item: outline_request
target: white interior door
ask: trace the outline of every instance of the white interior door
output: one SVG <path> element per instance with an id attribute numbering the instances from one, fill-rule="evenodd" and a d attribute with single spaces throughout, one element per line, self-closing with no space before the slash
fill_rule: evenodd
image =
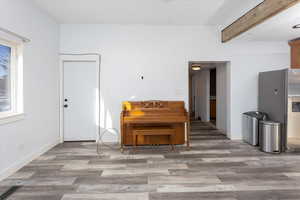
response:
<path id="1" fill-rule="evenodd" d="M 97 115 L 100 111 L 97 111 L 98 97 L 98 69 L 97 62 L 89 61 L 68 61 L 63 63 L 63 98 L 64 103 L 63 114 L 63 129 L 64 141 L 78 141 L 95 140 L 97 136 Z"/>

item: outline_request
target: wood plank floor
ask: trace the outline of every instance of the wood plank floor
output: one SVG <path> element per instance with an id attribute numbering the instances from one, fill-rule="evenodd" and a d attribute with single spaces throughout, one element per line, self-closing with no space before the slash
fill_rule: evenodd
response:
<path id="1" fill-rule="evenodd" d="M 201 199 L 234 200 L 285 200 L 300 199 L 300 155 L 295 153 L 277 155 L 263 153 L 248 145 L 238 141 L 231 141 L 208 124 L 200 123 L 194 123 L 192 127 L 192 151 L 186 151 L 184 147 L 177 147 L 175 152 L 171 152 L 168 146 L 156 148 L 140 148 L 136 152 L 128 151 L 122 154 L 117 150 L 105 148 L 102 157 L 97 156 L 95 143 L 67 143 L 59 145 L 21 169 L 17 173 L 0 183 L 0 195 L 12 186 L 22 186 L 7 199 L 14 200 L 150 200 L 197 200 Z"/>

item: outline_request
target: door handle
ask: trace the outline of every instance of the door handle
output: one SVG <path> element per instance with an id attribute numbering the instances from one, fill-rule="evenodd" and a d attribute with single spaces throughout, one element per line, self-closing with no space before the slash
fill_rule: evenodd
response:
<path id="1" fill-rule="evenodd" d="M 68 108 L 68 107 L 67 103 L 65 106 L 64 104 L 64 108 Z"/>

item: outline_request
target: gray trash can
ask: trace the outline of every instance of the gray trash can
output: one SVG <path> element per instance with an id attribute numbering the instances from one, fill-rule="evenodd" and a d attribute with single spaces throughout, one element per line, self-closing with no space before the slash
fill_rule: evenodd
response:
<path id="1" fill-rule="evenodd" d="M 280 153 L 281 151 L 281 124 L 276 122 L 268 121 L 260 121 L 260 149 L 265 152 L 272 153 Z"/>
<path id="2" fill-rule="evenodd" d="M 267 116 L 267 114 L 261 112 L 253 111 L 254 112 L 249 112 L 243 113 L 243 126 L 242 131 L 243 139 L 245 142 L 254 146 L 257 146 L 259 143 L 259 121 L 262 120 L 266 120 Z"/>

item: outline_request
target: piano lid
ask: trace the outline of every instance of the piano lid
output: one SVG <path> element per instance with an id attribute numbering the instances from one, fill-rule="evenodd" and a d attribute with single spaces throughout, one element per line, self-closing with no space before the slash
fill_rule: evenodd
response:
<path id="1" fill-rule="evenodd" d="M 185 111 L 184 102 L 182 101 L 163 101 L 153 100 L 151 101 L 129 101 L 123 102 L 123 111 L 132 111 L 130 112 L 139 111 Z"/>
<path id="2" fill-rule="evenodd" d="M 159 122 L 183 122 L 187 121 L 187 113 L 184 106 L 184 102 L 182 101 L 141 101 L 139 102 L 124 102 L 123 104 L 124 120 L 125 123 L 132 123 L 134 122 L 139 123 L 148 122 L 146 121 L 158 123 Z"/>

